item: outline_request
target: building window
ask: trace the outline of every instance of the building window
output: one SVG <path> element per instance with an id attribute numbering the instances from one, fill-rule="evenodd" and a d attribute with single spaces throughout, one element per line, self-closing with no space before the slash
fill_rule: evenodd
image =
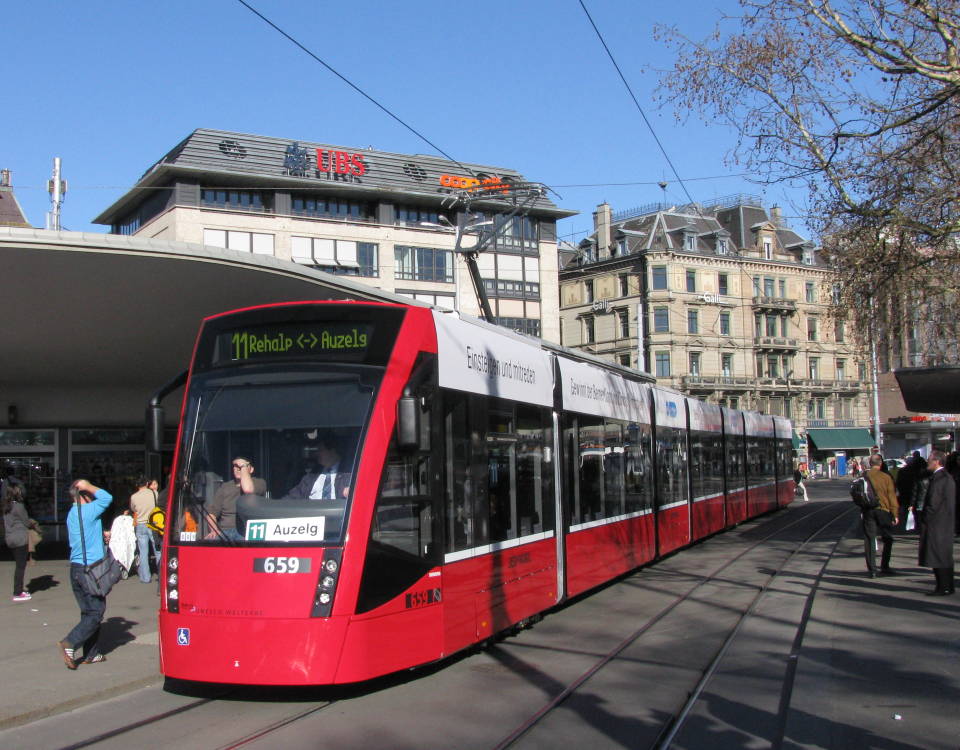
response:
<path id="1" fill-rule="evenodd" d="M 494 221 L 494 226 L 499 227 L 497 232 L 496 241 L 497 248 L 519 250 L 523 249 L 536 250 L 539 242 L 539 223 L 537 219 L 527 216 L 516 216 L 504 222 L 502 216 L 484 216 Z"/>
<path id="2" fill-rule="evenodd" d="M 699 376 L 701 373 L 701 352 L 689 352 L 689 374 L 693 376 Z"/>
<path id="3" fill-rule="evenodd" d="M 540 321 L 536 319 L 522 318 L 498 317 L 496 319 L 497 324 L 503 327 L 536 337 L 540 337 Z"/>
<path id="4" fill-rule="evenodd" d="M 629 315 L 627 310 L 617 310 L 617 316 L 620 338 L 629 338 L 630 336 Z"/>
<path id="5" fill-rule="evenodd" d="M 694 309 L 688 309 L 687 320 L 688 318 L 688 333 L 695 334 L 699 332 L 698 314 L 698 310 Z"/>
<path id="6" fill-rule="evenodd" d="M 838 343 L 843 343 L 845 339 L 845 325 L 844 321 L 840 320 L 835 320 L 835 341 Z"/>
<path id="7" fill-rule="evenodd" d="M 686 272 L 686 292 L 696 292 L 696 271 L 689 268 Z"/>
<path id="8" fill-rule="evenodd" d="M 764 296 L 769 297 L 774 297 L 774 286 L 775 282 L 773 278 L 763 278 L 763 292 Z"/>
<path id="9" fill-rule="evenodd" d="M 294 261 L 301 264 L 318 267 L 325 271 L 342 275 L 351 275 L 369 277 L 379 276 L 378 265 L 378 245 L 374 243 L 367 243 L 319 238 L 292 236 L 291 241 L 291 256 Z"/>
<path id="10" fill-rule="evenodd" d="M 667 278 L 667 270 L 666 266 L 651 266 L 652 286 L 652 290 L 664 290 L 668 289 Z"/>
<path id="11" fill-rule="evenodd" d="M 268 234 L 215 229 L 204 229 L 204 245 L 263 255 L 274 255 L 274 235 Z"/>
<path id="12" fill-rule="evenodd" d="M 814 255 L 812 249 L 804 249 L 802 255 L 802 265 L 813 265 L 814 261 Z"/>
<path id="13" fill-rule="evenodd" d="M 626 367 L 631 367 L 631 358 L 629 354 L 622 354 L 618 355 L 619 365 Z"/>
<path id="14" fill-rule="evenodd" d="M 595 319 L 591 316 L 585 316 L 583 319 L 584 329 L 583 327 L 584 339 L 583 337 L 584 343 L 593 343 L 595 340 Z"/>
<path id="15" fill-rule="evenodd" d="M 815 303 L 816 301 L 815 286 L 814 282 L 805 282 L 805 301 L 808 303 Z"/>
<path id="16" fill-rule="evenodd" d="M 808 316 L 807 321 L 807 337 L 808 341 L 818 341 L 818 320 L 816 316 Z"/>
<path id="17" fill-rule="evenodd" d="M 752 277 L 753 287 L 753 296 L 757 297 L 761 296 L 761 281 L 760 277 Z"/>
<path id="18" fill-rule="evenodd" d="M 769 239 L 763 239 L 763 257 L 768 260 L 771 260 L 773 256 L 772 245 L 772 241 Z"/>
<path id="19" fill-rule="evenodd" d="M 271 211 L 270 195 L 256 191 L 230 190 L 201 189 L 200 203 L 202 207 L 207 207 L 257 212 Z"/>
<path id="20" fill-rule="evenodd" d="M 719 315 L 719 323 L 720 335 L 725 336 L 731 336 L 730 327 L 731 316 L 729 311 L 721 311 Z"/>
<path id="21" fill-rule="evenodd" d="M 786 290 L 786 281 L 783 279 L 778 279 L 778 290 L 780 299 L 784 299 L 787 297 Z"/>
<path id="22" fill-rule="evenodd" d="M 539 282 L 534 282 L 503 279 L 483 279 L 484 287 L 488 295 L 500 298 L 504 298 L 527 299 L 536 300 L 540 298 L 540 286 Z"/>
<path id="23" fill-rule="evenodd" d="M 728 407 L 735 410 L 739 409 L 739 397 L 730 397 L 728 400 Z"/>
<path id="24" fill-rule="evenodd" d="M 781 316 L 780 320 L 781 326 L 781 336 L 785 338 L 789 336 L 789 320 L 787 316 Z"/>
<path id="25" fill-rule="evenodd" d="M 775 355 L 771 355 L 767 357 L 767 376 L 773 378 L 779 377 L 779 357 Z"/>
<path id="26" fill-rule="evenodd" d="M 716 253 L 719 255 L 726 255 L 728 251 L 727 241 L 726 238 L 718 237 L 716 243 Z"/>
<path id="27" fill-rule="evenodd" d="M 655 373 L 656 377 L 670 377 L 671 373 L 670 362 L 670 351 L 661 351 L 655 353 Z"/>
<path id="28" fill-rule="evenodd" d="M 820 362 L 819 357 L 809 357 L 809 378 L 812 380 L 819 380 L 820 376 Z"/>
<path id="29" fill-rule="evenodd" d="M 807 404 L 807 416 L 808 420 L 819 419 L 825 419 L 826 408 L 825 405 L 825 399 L 821 398 L 812 398 Z"/>
<path id="30" fill-rule="evenodd" d="M 755 337 L 760 338 L 763 334 L 763 316 L 759 313 L 755 313 Z"/>
<path id="31" fill-rule="evenodd" d="M 439 225 L 441 215 L 437 208 L 398 205 L 396 208 L 396 223 L 400 224 L 417 225 L 424 223 L 435 224 Z M 450 218 L 444 217 L 448 222 Z"/>
<path id="32" fill-rule="evenodd" d="M 291 201 L 292 214 L 300 216 L 322 217 L 327 218 L 360 219 L 369 217 L 369 211 L 364 203 L 331 198 L 300 196 L 294 196 Z"/>
<path id="33" fill-rule="evenodd" d="M 733 361 L 733 355 L 729 354 L 723 354 L 721 357 L 721 375 L 724 377 L 732 377 Z"/>
<path id="34" fill-rule="evenodd" d="M 629 296 L 630 293 L 629 288 L 629 274 L 619 274 L 619 280 L 620 296 L 623 297 Z"/>
<path id="35" fill-rule="evenodd" d="M 583 301 L 588 304 L 593 302 L 595 298 L 594 295 L 594 280 L 585 280 L 583 283 L 584 294 Z"/>
<path id="36" fill-rule="evenodd" d="M 773 314 L 767 314 L 765 317 L 765 335 L 769 337 L 777 337 L 777 324 L 778 316 Z"/>
<path id="37" fill-rule="evenodd" d="M 837 359 L 836 362 L 836 380 L 844 380 L 847 378 L 846 361 L 845 359 Z"/>
<path id="38" fill-rule="evenodd" d="M 696 251 L 697 247 L 696 242 L 696 235 L 688 232 L 684 234 L 684 249 L 691 252 Z"/>
<path id="39" fill-rule="evenodd" d="M 667 307 L 654 307 L 654 333 L 665 333 L 669 332 L 669 311 Z"/>
<path id="40" fill-rule="evenodd" d="M 718 276 L 718 295 L 729 295 L 728 279 L 728 275 L 725 273 L 719 273 Z"/>
<path id="41" fill-rule="evenodd" d="M 396 245 L 395 250 L 395 274 L 397 279 L 453 283 L 453 278 L 452 252 L 433 248 L 413 247 Z"/>
<path id="42" fill-rule="evenodd" d="M 452 310 L 455 309 L 455 295 L 451 294 L 436 293 L 424 292 L 412 290 L 397 290 L 396 293 L 401 295 L 439 307 Z M 498 318 L 497 320 L 498 324 L 503 325 Z"/>

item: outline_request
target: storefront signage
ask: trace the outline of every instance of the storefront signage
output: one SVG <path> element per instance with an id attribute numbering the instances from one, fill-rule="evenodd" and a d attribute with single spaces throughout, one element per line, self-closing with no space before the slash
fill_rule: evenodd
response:
<path id="1" fill-rule="evenodd" d="M 361 183 L 360 177 L 366 174 L 367 167 L 362 154 L 336 150 L 315 148 L 315 167 L 311 176 L 311 154 L 308 148 L 300 146 L 299 142 L 293 142 L 286 148 L 283 162 L 284 172 L 287 176 L 304 177 L 313 176 L 320 179 L 354 183 Z"/>
<path id="2" fill-rule="evenodd" d="M 498 177 L 486 177 L 482 179 L 473 177 L 468 177 L 446 174 L 442 174 L 439 179 L 439 183 L 442 187 L 457 190 L 464 190 L 468 192 L 500 192 L 505 194 L 509 193 L 510 184 Z"/>

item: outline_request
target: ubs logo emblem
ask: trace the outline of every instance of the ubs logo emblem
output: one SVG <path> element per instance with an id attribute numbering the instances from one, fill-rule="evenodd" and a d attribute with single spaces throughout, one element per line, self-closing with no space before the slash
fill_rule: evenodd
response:
<path id="1" fill-rule="evenodd" d="M 309 153 L 307 148 L 300 146 L 298 142 L 293 142 L 285 149 L 284 168 L 285 174 L 292 176 L 298 176 L 302 177 L 306 176 L 309 165 Z"/>
<path id="2" fill-rule="evenodd" d="M 190 646 L 190 629 L 185 627 L 181 627 L 177 629 L 177 641 L 178 645 L 183 646 Z"/>

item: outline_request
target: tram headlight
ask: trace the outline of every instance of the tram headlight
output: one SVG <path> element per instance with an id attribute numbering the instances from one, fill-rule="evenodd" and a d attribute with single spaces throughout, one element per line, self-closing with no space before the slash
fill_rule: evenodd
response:
<path id="1" fill-rule="evenodd" d="M 171 586 L 176 586 L 178 581 L 178 577 L 176 573 L 172 573 L 168 578 L 168 584 Z"/>
<path id="2" fill-rule="evenodd" d="M 312 617 L 329 617 L 332 612 L 333 603 L 338 579 L 342 556 L 342 549 L 327 548 L 324 552 L 324 556 L 320 568 L 312 613 Z"/>

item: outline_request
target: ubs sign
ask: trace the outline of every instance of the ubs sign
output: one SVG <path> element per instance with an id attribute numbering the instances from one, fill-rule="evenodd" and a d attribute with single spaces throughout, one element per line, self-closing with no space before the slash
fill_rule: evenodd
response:
<path id="1" fill-rule="evenodd" d="M 315 148 L 315 157 L 311 159 L 311 150 L 302 146 L 296 141 L 286 147 L 283 165 L 283 173 L 288 176 L 307 177 L 343 182 L 362 183 L 361 177 L 366 174 L 367 168 L 363 154 Z"/>

